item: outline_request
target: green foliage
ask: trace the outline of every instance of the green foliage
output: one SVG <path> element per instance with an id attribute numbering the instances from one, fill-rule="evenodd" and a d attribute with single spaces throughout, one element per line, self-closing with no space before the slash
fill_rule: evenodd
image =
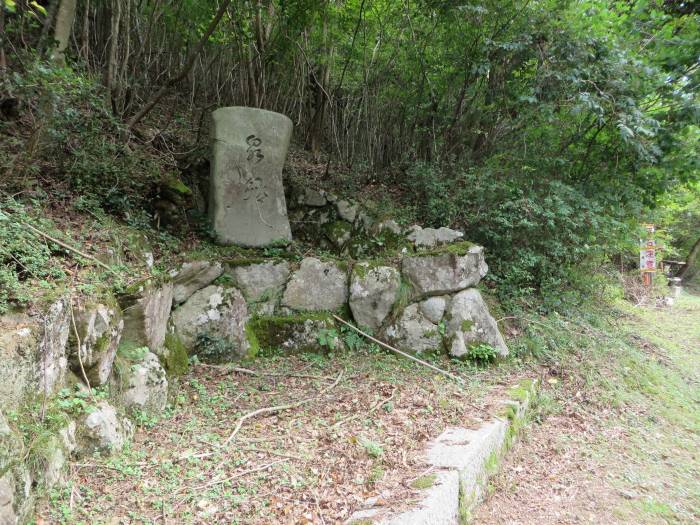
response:
<path id="1" fill-rule="evenodd" d="M 52 193 L 68 190 L 81 194 L 83 203 L 89 202 L 92 209 L 99 207 L 122 216 L 129 221 L 141 221 L 144 205 L 154 192 L 158 181 L 172 179 L 168 169 L 157 156 L 142 147 L 129 147 L 122 138 L 125 133 L 124 125 L 105 106 L 105 98 L 100 84 L 86 74 L 66 68 L 57 68 L 35 60 L 21 75 L 17 73 L 10 78 L 9 91 L 34 108 L 40 123 L 34 130 L 34 139 L 28 145 L 27 159 L 19 164 L 16 159 L 23 155 L 20 144 L 1 147 L 0 169 L 10 171 L 9 180 L 2 183 L 21 188 L 41 174 L 42 179 L 51 181 Z"/>
<path id="2" fill-rule="evenodd" d="M 317 334 L 317 339 L 320 346 L 326 348 L 331 351 L 336 349 L 336 343 L 338 339 L 338 334 L 337 330 L 333 329 L 321 329 Z"/>
<path id="3" fill-rule="evenodd" d="M 363 438 L 359 438 L 358 443 L 363 447 L 365 451 L 370 457 L 375 458 L 381 458 L 384 454 L 384 450 L 381 444 L 369 439 Z"/>
<path id="4" fill-rule="evenodd" d="M 164 359 L 164 365 L 169 374 L 176 376 L 184 375 L 188 372 L 189 368 L 188 353 L 186 348 L 177 334 L 170 332 L 166 334 L 164 343 L 165 347 L 168 351 L 167 355 Z"/>
<path id="5" fill-rule="evenodd" d="M 29 302 L 36 293 L 32 290 L 36 286 L 49 285 L 49 281 L 62 279 L 65 275 L 58 261 L 54 259 L 54 254 L 60 253 L 60 248 L 49 244 L 23 224 L 30 224 L 42 227 L 46 232 L 54 229 L 48 221 L 41 221 L 29 216 L 25 207 L 10 198 L 0 200 L 0 314 L 7 312 L 13 305 L 22 306 Z"/>
<path id="6" fill-rule="evenodd" d="M 627 247 L 631 226 L 624 216 L 630 212 L 608 194 L 592 194 L 562 181 L 517 179 L 500 169 L 466 170 L 453 166 L 417 165 L 414 171 L 409 171 L 409 181 L 417 191 L 420 213 L 428 224 L 435 226 L 447 223 L 456 224 L 469 233 L 470 239 L 486 247 L 490 271 L 489 279 L 496 284 L 501 300 L 512 301 L 541 291 L 547 308 L 557 308 L 577 299 L 577 292 L 587 291 L 587 283 L 579 279 L 580 275 L 599 265 L 611 255 Z"/>
<path id="7" fill-rule="evenodd" d="M 88 414 L 95 409 L 95 402 L 99 400 L 103 400 L 107 398 L 107 392 L 103 389 L 94 387 L 91 391 L 86 388 L 82 388 L 76 385 L 74 388 L 64 388 L 59 391 L 55 399 L 55 407 L 63 412 L 74 416 L 78 416 L 84 414 Z"/>
<path id="8" fill-rule="evenodd" d="M 466 358 L 480 364 L 484 364 L 495 360 L 497 353 L 496 349 L 489 345 L 484 343 L 480 343 L 478 344 L 473 344 L 469 345 L 467 355 L 466 353 Z"/>
<path id="9" fill-rule="evenodd" d="M 122 340 L 119 345 L 117 352 L 119 356 L 128 361 L 133 362 L 141 362 L 149 351 L 149 347 L 138 345 L 140 344 L 127 340 Z"/>
<path id="10" fill-rule="evenodd" d="M 435 483 L 437 479 L 437 474 L 429 474 L 427 475 L 421 476 L 412 481 L 411 487 L 415 489 L 426 489 L 432 487 Z"/>

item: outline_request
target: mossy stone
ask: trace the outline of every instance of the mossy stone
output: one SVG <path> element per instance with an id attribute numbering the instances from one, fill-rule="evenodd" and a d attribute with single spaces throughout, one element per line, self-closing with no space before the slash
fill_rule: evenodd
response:
<path id="1" fill-rule="evenodd" d="M 324 224 L 321 228 L 326 237 L 338 248 L 342 248 L 352 237 L 353 227 L 351 223 L 341 220 L 334 221 Z"/>
<path id="2" fill-rule="evenodd" d="M 329 313 L 316 313 L 287 316 L 268 316 L 255 318 L 247 323 L 246 332 L 251 348 L 256 353 L 260 351 L 280 350 L 287 354 L 303 353 L 308 352 L 316 353 L 326 350 L 320 344 L 317 337 L 320 330 L 329 330 L 335 328 L 335 324 Z"/>
<path id="3" fill-rule="evenodd" d="M 168 373 L 173 376 L 180 376 L 186 374 L 189 370 L 189 364 L 188 353 L 186 348 L 176 333 L 167 333 L 165 339 L 165 347 L 168 351 L 162 360 L 165 368 Z"/>

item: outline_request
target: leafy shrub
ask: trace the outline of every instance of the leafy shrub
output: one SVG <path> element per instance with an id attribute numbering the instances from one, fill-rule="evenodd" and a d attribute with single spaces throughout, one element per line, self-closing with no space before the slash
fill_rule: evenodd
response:
<path id="1" fill-rule="evenodd" d="M 466 355 L 467 359 L 482 364 L 487 363 L 493 361 L 496 357 L 497 353 L 496 349 L 491 346 L 487 344 L 482 343 L 470 346 Z"/>
<path id="2" fill-rule="evenodd" d="M 15 164 L 6 183 L 10 187 L 20 187 L 29 181 L 36 180 L 50 189 L 54 197 L 69 190 L 81 194 L 80 206 L 99 207 L 127 218 L 152 197 L 157 183 L 169 174 L 167 164 L 159 153 L 139 144 L 128 144 L 123 139 L 127 134 L 123 125 L 106 106 L 104 89 L 99 82 L 78 70 L 53 67 L 38 60 L 28 65 L 23 74 L 15 73 L 10 79 L 9 91 L 14 94 L 33 117 L 32 130 L 33 141 L 30 145 L 9 141 L 7 149 L 0 147 L 1 158 L 22 158 L 22 147 L 28 150 L 26 160 Z"/>
<path id="3" fill-rule="evenodd" d="M 13 304 L 19 306 L 27 303 L 33 296 L 32 285 L 44 283 L 49 279 L 61 279 L 65 275 L 57 261 L 53 257 L 52 250 L 47 242 L 23 224 L 37 224 L 36 220 L 28 215 L 25 208 L 10 198 L 0 200 L 0 314 L 7 312 Z M 50 225 L 46 224 L 44 229 L 50 229 Z"/>
<path id="4" fill-rule="evenodd" d="M 409 169 L 410 199 L 418 204 L 420 220 L 430 226 L 454 225 L 464 230 L 468 239 L 485 246 L 490 272 L 487 279 L 496 286 L 500 300 L 507 302 L 528 300 L 537 293 L 545 309 L 556 309 L 579 300 L 581 291 L 590 292 L 591 283 L 582 276 L 622 249 L 629 238 L 630 227 L 624 218 L 629 210 L 612 194 L 585 191 L 573 184 L 543 176 L 536 179 L 526 172 L 516 177 L 499 168 L 465 169 L 449 165 L 443 166 L 420 164 Z"/>

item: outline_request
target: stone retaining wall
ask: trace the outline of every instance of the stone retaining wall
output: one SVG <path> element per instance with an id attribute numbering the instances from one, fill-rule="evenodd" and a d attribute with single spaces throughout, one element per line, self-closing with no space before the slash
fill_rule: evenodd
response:
<path id="1" fill-rule="evenodd" d="M 318 336 L 334 340 L 334 348 L 342 346 L 332 314 L 337 314 L 403 350 L 415 353 L 445 351 L 456 357 L 467 356 L 474 345 L 487 345 L 503 357 L 509 350 L 476 287 L 487 271 L 482 248 L 460 240 L 461 234 L 445 228 L 436 230 L 415 227 L 406 235 L 393 223 L 387 227 L 397 243 L 380 258 L 349 262 L 328 257 L 280 258 L 186 262 L 165 276 L 140 282 L 119 298 L 107 295 L 73 307 L 67 298 L 56 300 L 42 315 L 12 314 L 0 317 L 0 524 L 24 523 L 31 510 L 36 487 L 50 487 L 61 481 L 68 457 L 118 450 L 129 440 L 134 428 L 128 416 L 160 414 L 166 405 L 170 380 L 187 370 L 188 359 L 195 354 L 202 361 L 223 362 L 252 357 L 262 349 L 278 349 L 287 353 L 325 350 Z M 26 411 L 42 409 L 49 415 L 51 437 L 31 451 L 24 450 L 19 430 L 37 422 Z M 336 211 L 348 220 L 361 221 L 360 212 L 341 204 Z M 104 391 L 93 398 L 88 386 Z M 77 405 L 73 412 L 64 410 L 67 402 Z"/>

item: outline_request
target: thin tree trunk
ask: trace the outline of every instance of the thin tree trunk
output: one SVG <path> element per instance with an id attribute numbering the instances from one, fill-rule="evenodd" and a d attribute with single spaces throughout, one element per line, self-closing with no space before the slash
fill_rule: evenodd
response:
<path id="1" fill-rule="evenodd" d="M 686 260 L 686 263 L 677 276 L 683 279 L 687 276 L 689 276 L 693 273 L 691 270 L 695 265 L 697 260 L 700 255 L 700 237 L 695 243 L 691 249 Z"/>
<path id="2" fill-rule="evenodd" d="M 84 9 L 82 30 L 81 37 L 81 55 L 82 55 L 86 65 L 89 63 L 89 22 L 90 4 L 90 0 L 86 0 Z"/>
<path id="3" fill-rule="evenodd" d="M 131 129 L 147 114 L 152 110 L 155 106 L 170 90 L 175 84 L 185 78 L 193 66 L 197 58 L 202 51 L 208 40 L 215 30 L 223 16 L 232 2 L 232 0 L 226 0 L 221 5 L 219 9 L 210 23 L 206 31 L 198 43 L 181 70 L 154 94 L 151 98 L 127 123 L 128 128 Z"/>
<path id="4" fill-rule="evenodd" d="M 112 5 L 109 53 L 105 81 L 105 85 L 110 95 L 111 104 L 114 112 L 116 115 L 115 94 L 115 83 L 117 72 L 117 60 L 118 52 L 119 32 L 121 16 L 121 0 L 113 0 Z"/>
<path id="5" fill-rule="evenodd" d="M 5 51 L 5 12 L 4 7 L 0 6 L 0 81 L 5 77 L 5 73 L 7 66 Z"/>
<path id="6" fill-rule="evenodd" d="M 53 50 L 51 56 L 51 61 L 59 65 L 65 65 L 65 50 L 68 44 L 75 15 L 76 7 L 76 0 L 61 0 L 56 19 L 54 34 L 55 46 L 52 46 Z"/>

